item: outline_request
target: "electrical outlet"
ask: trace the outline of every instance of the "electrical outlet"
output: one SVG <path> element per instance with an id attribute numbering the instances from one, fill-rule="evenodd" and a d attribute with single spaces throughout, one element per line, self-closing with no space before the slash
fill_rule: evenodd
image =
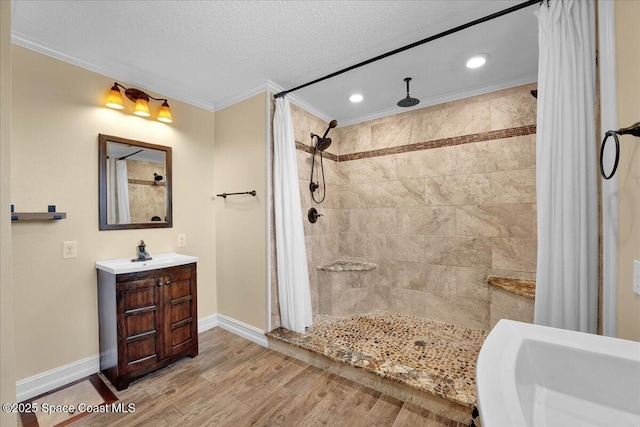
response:
<path id="1" fill-rule="evenodd" d="M 182 247 L 186 246 L 186 234 L 182 233 L 183 234 L 178 234 L 178 247 Z"/>
<path id="2" fill-rule="evenodd" d="M 633 290 L 636 294 L 640 295 L 640 261 L 638 260 L 634 260 L 633 277 Z"/>
<path id="3" fill-rule="evenodd" d="M 63 258 L 77 258 L 78 254 L 77 253 L 77 241 L 63 241 Z"/>

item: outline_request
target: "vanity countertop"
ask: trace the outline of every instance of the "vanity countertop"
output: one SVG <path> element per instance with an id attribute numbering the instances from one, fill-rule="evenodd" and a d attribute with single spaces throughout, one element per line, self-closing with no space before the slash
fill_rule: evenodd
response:
<path id="1" fill-rule="evenodd" d="M 131 258 L 126 258 L 100 261 L 96 262 L 96 268 L 112 274 L 119 274 L 139 272 L 176 266 L 194 263 L 198 261 L 198 257 L 173 253 L 165 253 L 161 254 L 151 254 L 152 260 L 133 262 Z"/>

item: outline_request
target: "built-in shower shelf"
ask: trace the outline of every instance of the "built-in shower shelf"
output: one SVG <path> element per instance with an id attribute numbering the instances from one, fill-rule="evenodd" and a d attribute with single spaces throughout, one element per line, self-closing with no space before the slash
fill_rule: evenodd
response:
<path id="1" fill-rule="evenodd" d="M 57 220 L 66 219 L 66 212 L 11 212 L 11 221 L 36 221 L 53 220 Z"/>

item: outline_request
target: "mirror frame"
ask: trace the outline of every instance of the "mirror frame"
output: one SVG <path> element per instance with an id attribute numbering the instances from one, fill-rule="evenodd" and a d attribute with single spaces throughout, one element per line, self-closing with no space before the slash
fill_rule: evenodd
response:
<path id="1" fill-rule="evenodd" d="M 99 134 L 99 206 L 99 230 L 114 230 L 137 229 L 164 228 L 172 228 L 172 151 L 171 147 L 148 143 L 109 135 Z M 108 224 L 107 211 L 107 145 L 108 141 L 157 150 L 165 152 L 165 157 L 166 221 L 156 222 L 125 224 Z"/>

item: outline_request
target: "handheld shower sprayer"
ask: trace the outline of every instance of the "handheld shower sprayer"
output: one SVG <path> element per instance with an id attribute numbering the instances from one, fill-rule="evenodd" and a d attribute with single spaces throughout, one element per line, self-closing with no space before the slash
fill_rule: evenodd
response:
<path id="1" fill-rule="evenodd" d="M 321 137 L 318 135 L 312 133 L 311 136 L 313 140 L 314 136 L 317 140 L 314 146 L 314 150 L 324 151 L 330 146 L 332 142 L 331 138 L 327 138 L 329 131 L 337 126 L 337 120 L 332 120 L 329 125 L 323 136 Z"/>
<path id="2" fill-rule="evenodd" d="M 337 120 L 333 119 L 329 124 L 329 125 L 322 138 L 324 139 L 327 135 L 329 133 L 330 129 L 332 129 L 336 127 L 338 123 Z"/>
<path id="3" fill-rule="evenodd" d="M 326 185 L 324 176 L 323 159 L 322 152 L 326 150 L 332 143 L 332 139 L 327 136 L 330 130 L 337 126 L 338 122 L 334 119 L 329 124 L 322 137 L 311 132 L 312 145 L 313 145 L 311 175 L 309 187 L 314 202 L 319 203 L 323 203 L 326 193 Z M 314 173 L 316 152 L 320 152 L 320 167 L 322 175 L 322 182 L 323 192 L 321 200 L 316 200 L 314 193 L 318 189 L 320 185 L 314 181 Z M 313 144 L 313 138 L 317 138 L 315 144 Z"/>

